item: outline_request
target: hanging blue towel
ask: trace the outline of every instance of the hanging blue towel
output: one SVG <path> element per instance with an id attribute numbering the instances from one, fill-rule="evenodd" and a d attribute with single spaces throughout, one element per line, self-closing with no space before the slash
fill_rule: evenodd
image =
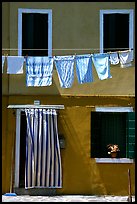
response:
<path id="1" fill-rule="evenodd" d="M 79 83 L 81 84 L 91 82 L 93 82 L 92 69 L 92 62 L 91 58 L 92 59 L 90 54 L 85 54 L 87 55 L 77 55 L 76 58 L 76 72 L 78 80 Z"/>
<path id="2" fill-rule="evenodd" d="M 110 73 L 110 65 L 109 58 L 109 54 L 105 53 L 100 53 L 102 54 L 98 53 L 100 54 L 93 54 L 92 59 L 93 62 L 97 73 L 100 80 L 103 80 L 108 78 L 112 78 L 111 74 Z"/>
<path id="3" fill-rule="evenodd" d="M 5 56 L 2 56 L 2 72 L 3 74 L 3 69 L 5 60 Z"/>
<path id="4" fill-rule="evenodd" d="M 52 84 L 52 80 L 53 64 L 53 57 L 27 57 L 26 60 L 26 82 L 27 86 L 50 86 Z"/>
<path id="5" fill-rule="evenodd" d="M 55 64 L 57 71 L 59 79 L 60 84 L 62 88 L 70 88 L 72 86 L 74 79 L 74 60 L 75 56 L 55 56 L 54 59 Z"/>

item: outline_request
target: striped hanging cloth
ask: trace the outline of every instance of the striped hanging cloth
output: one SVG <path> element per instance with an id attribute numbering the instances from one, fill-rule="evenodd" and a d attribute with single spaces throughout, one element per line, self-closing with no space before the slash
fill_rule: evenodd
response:
<path id="1" fill-rule="evenodd" d="M 59 143 L 57 124 L 57 115 L 56 110 L 36 109 L 25 109 L 25 111 L 27 122 L 26 148 L 26 154 L 25 177 L 25 188 L 51 188 L 61 188 L 62 186 L 62 180 L 61 159 Z"/>
<path id="2" fill-rule="evenodd" d="M 57 71 L 60 84 L 61 87 L 64 88 L 68 88 L 72 87 L 74 79 L 74 64 L 75 56 L 71 55 L 73 56 L 54 56 L 54 60 L 55 66 Z"/>

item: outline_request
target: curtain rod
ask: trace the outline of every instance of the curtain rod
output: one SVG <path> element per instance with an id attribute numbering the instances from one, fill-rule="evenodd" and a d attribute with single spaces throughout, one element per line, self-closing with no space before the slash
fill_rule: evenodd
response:
<path id="1" fill-rule="evenodd" d="M 6 108 L 18 109 L 33 108 L 49 109 L 64 109 L 64 105 L 33 105 L 27 104 L 29 105 L 25 104 L 27 105 L 8 105 L 8 107 Z"/>

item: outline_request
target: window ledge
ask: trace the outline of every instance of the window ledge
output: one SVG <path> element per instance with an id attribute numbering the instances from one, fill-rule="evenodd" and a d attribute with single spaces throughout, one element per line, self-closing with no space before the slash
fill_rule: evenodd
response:
<path id="1" fill-rule="evenodd" d="M 125 158 L 96 158 L 95 157 L 96 163 L 134 163 L 134 160 L 133 159 Z"/>

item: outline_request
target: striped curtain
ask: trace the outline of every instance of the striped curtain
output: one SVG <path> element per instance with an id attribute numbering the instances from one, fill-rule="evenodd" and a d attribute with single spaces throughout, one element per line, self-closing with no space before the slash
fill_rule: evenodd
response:
<path id="1" fill-rule="evenodd" d="M 26 148 L 26 152 L 25 175 L 25 188 L 37 188 L 41 187 L 48 188 L 61 188 L 62 186 L 62 180 L 61 159 L 59 143 L 57 124 L 57 115 L 56 110 L 48 109 L 49 110 L 43 109 L 25 109 L 25 111 L 27 122 Z"/>

